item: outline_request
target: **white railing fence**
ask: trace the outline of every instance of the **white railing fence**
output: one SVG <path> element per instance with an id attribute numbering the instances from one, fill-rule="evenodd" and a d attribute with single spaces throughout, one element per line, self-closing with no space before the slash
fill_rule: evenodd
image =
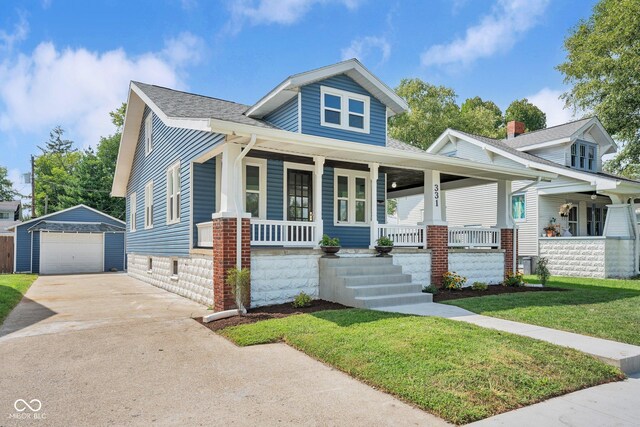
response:
<path id="1" fill-rule="evenodd" d="M 382 224 L 378 224 L 378 237 L 388 237 L 393 240 L 394 246 L 401 247 L 425 247 L 426 243 L 426 231 L 425 226 L 396 225 Z"/>
<path id="2" fill-rule="evenodd" d="M 449 247 L 485 248 L 500 248 L 500 229 L 467 227 L 449 227 L 448 234 Z"/>
<path id="3" fill-rule="evenodd" d="M 196 224 L 198 232 L 197 235 L 197 247 L 213 247 L 213 224 L 210 220 L 210 222 L 200 223 Z"/>
<path id="4" fill-rule="evenodd" d="M 284 221 L 264 220 L 251 219 L 251 246 L 275 246 L 304 247 L 315 246 L 320 239 L 316 234 L 316 223 L 312 222 Z"/>

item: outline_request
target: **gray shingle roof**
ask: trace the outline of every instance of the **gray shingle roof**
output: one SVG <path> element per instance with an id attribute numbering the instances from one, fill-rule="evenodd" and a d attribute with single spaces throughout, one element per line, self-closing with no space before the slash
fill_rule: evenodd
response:
<path id="1" fill-rule="evenodd" d="M 397 149 L 399 150 L 412 152 L 419 153 L 425 153 L 425 151 L 419 148 L 399 140 L 391 138 L 387 138 L 387 145 L 386 143 L 387 148 Z"/>
<path id="2" fill-rule="evenodd" d="M 21 202 L 19 201 L 0 201 L 0 210 L 3 211 L 10 211 L 15 212 L 18 208 L 19 207 Z"/>
<path id="3" fill-rule="evenodd" d="M 29 231 L 43 231 L 62 232 L 85 233 L 119 232 L 125 231 L 125 227 L 102 223 L 78 223 L 66 222 L 42 221 L 29 228 Z"/>
<path id="4" fill-rule="evenodd" d="M 132 82 L 160 108 L 167 116 L 177 118 L 206 119 L 213 118 L 243 124 L 267 128 L 276 128 L 266 122 L 247 117 L 243 114 L 249 107 L 245 105 L 220 99 L 175 90 L 163 87 L 137 82 Z"/>
<path id="5" fill-rule="evenodd" d="M 536 144 L 568 137 L 572 135 L 592 118 L 583 119 L 535 131 L 529 132 L 522 134 L 510 139 L 504 139 L 503 141 L 513 148 L 521 148 Z"/>

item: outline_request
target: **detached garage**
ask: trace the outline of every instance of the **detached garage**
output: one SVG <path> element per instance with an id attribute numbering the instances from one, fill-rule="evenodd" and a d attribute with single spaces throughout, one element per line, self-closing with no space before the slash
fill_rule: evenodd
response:
<path id="1" fill-rule="evenodd" d="M 58 274 L 93 273 L 111 271 L 122 271 L 125 267 L 125 223 L 117 219 L 84 205 L 79 205 L 68 209 L 25 222 L 15 227 L 16 245 L 15 272 L 30 272 L 42 274 Z"/>

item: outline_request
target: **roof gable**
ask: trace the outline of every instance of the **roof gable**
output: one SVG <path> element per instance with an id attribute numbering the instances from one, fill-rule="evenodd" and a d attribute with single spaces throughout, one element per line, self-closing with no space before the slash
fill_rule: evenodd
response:
<path id="1" fill-rule="evenodd" d="M 62 221 L 83 223 L 92 222 L 102 222 L 118 226 L 124 226 L 125 222 L 88 206 L 81 204 L 66 209 L 39 217 L 16 225 L 16 227 L 22 227 L 37 222 L 41 222 L 46 219 L 50 221 Z"/>

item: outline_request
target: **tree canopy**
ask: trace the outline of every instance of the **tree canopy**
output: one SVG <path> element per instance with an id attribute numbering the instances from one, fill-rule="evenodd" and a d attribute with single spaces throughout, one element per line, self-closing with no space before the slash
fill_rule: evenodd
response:
<path id="1" fill-rule="evenodd" d="M 0 166 L 0 201 L 9 201 L 14 200 L 15 197 L 20 195 L 13 189 L 13 183 L 8 177 L 8 170 L 6 167 Z"/>
<path id="2" fill-rule="evenodd" d="M 589 19 L 579 21 L 565 40 L 564 46 L 567 54 L 566 60 L 556 68 L 564 74 L 564 81 L 572 88 L 562 96 L 568 107 L 590 114 L 595 113 L 612 136 L 624 146 L 615 158 L 606 165 L 609 170 L 633 177 L 640 177 L 640 2 L 636 0 L 601 0 L 595 6 Z"/>
<path id="3" fill-rule="evenodd" d="M 512 121 L 517 121 L 525 123 L 525 130 L 528 132 L 546 128 L 546 114 L 543 112 L 536 106 L 525 98 L 523 99 L 513 101 L 508 107 L 505 112 L 505 123 Z"/>

